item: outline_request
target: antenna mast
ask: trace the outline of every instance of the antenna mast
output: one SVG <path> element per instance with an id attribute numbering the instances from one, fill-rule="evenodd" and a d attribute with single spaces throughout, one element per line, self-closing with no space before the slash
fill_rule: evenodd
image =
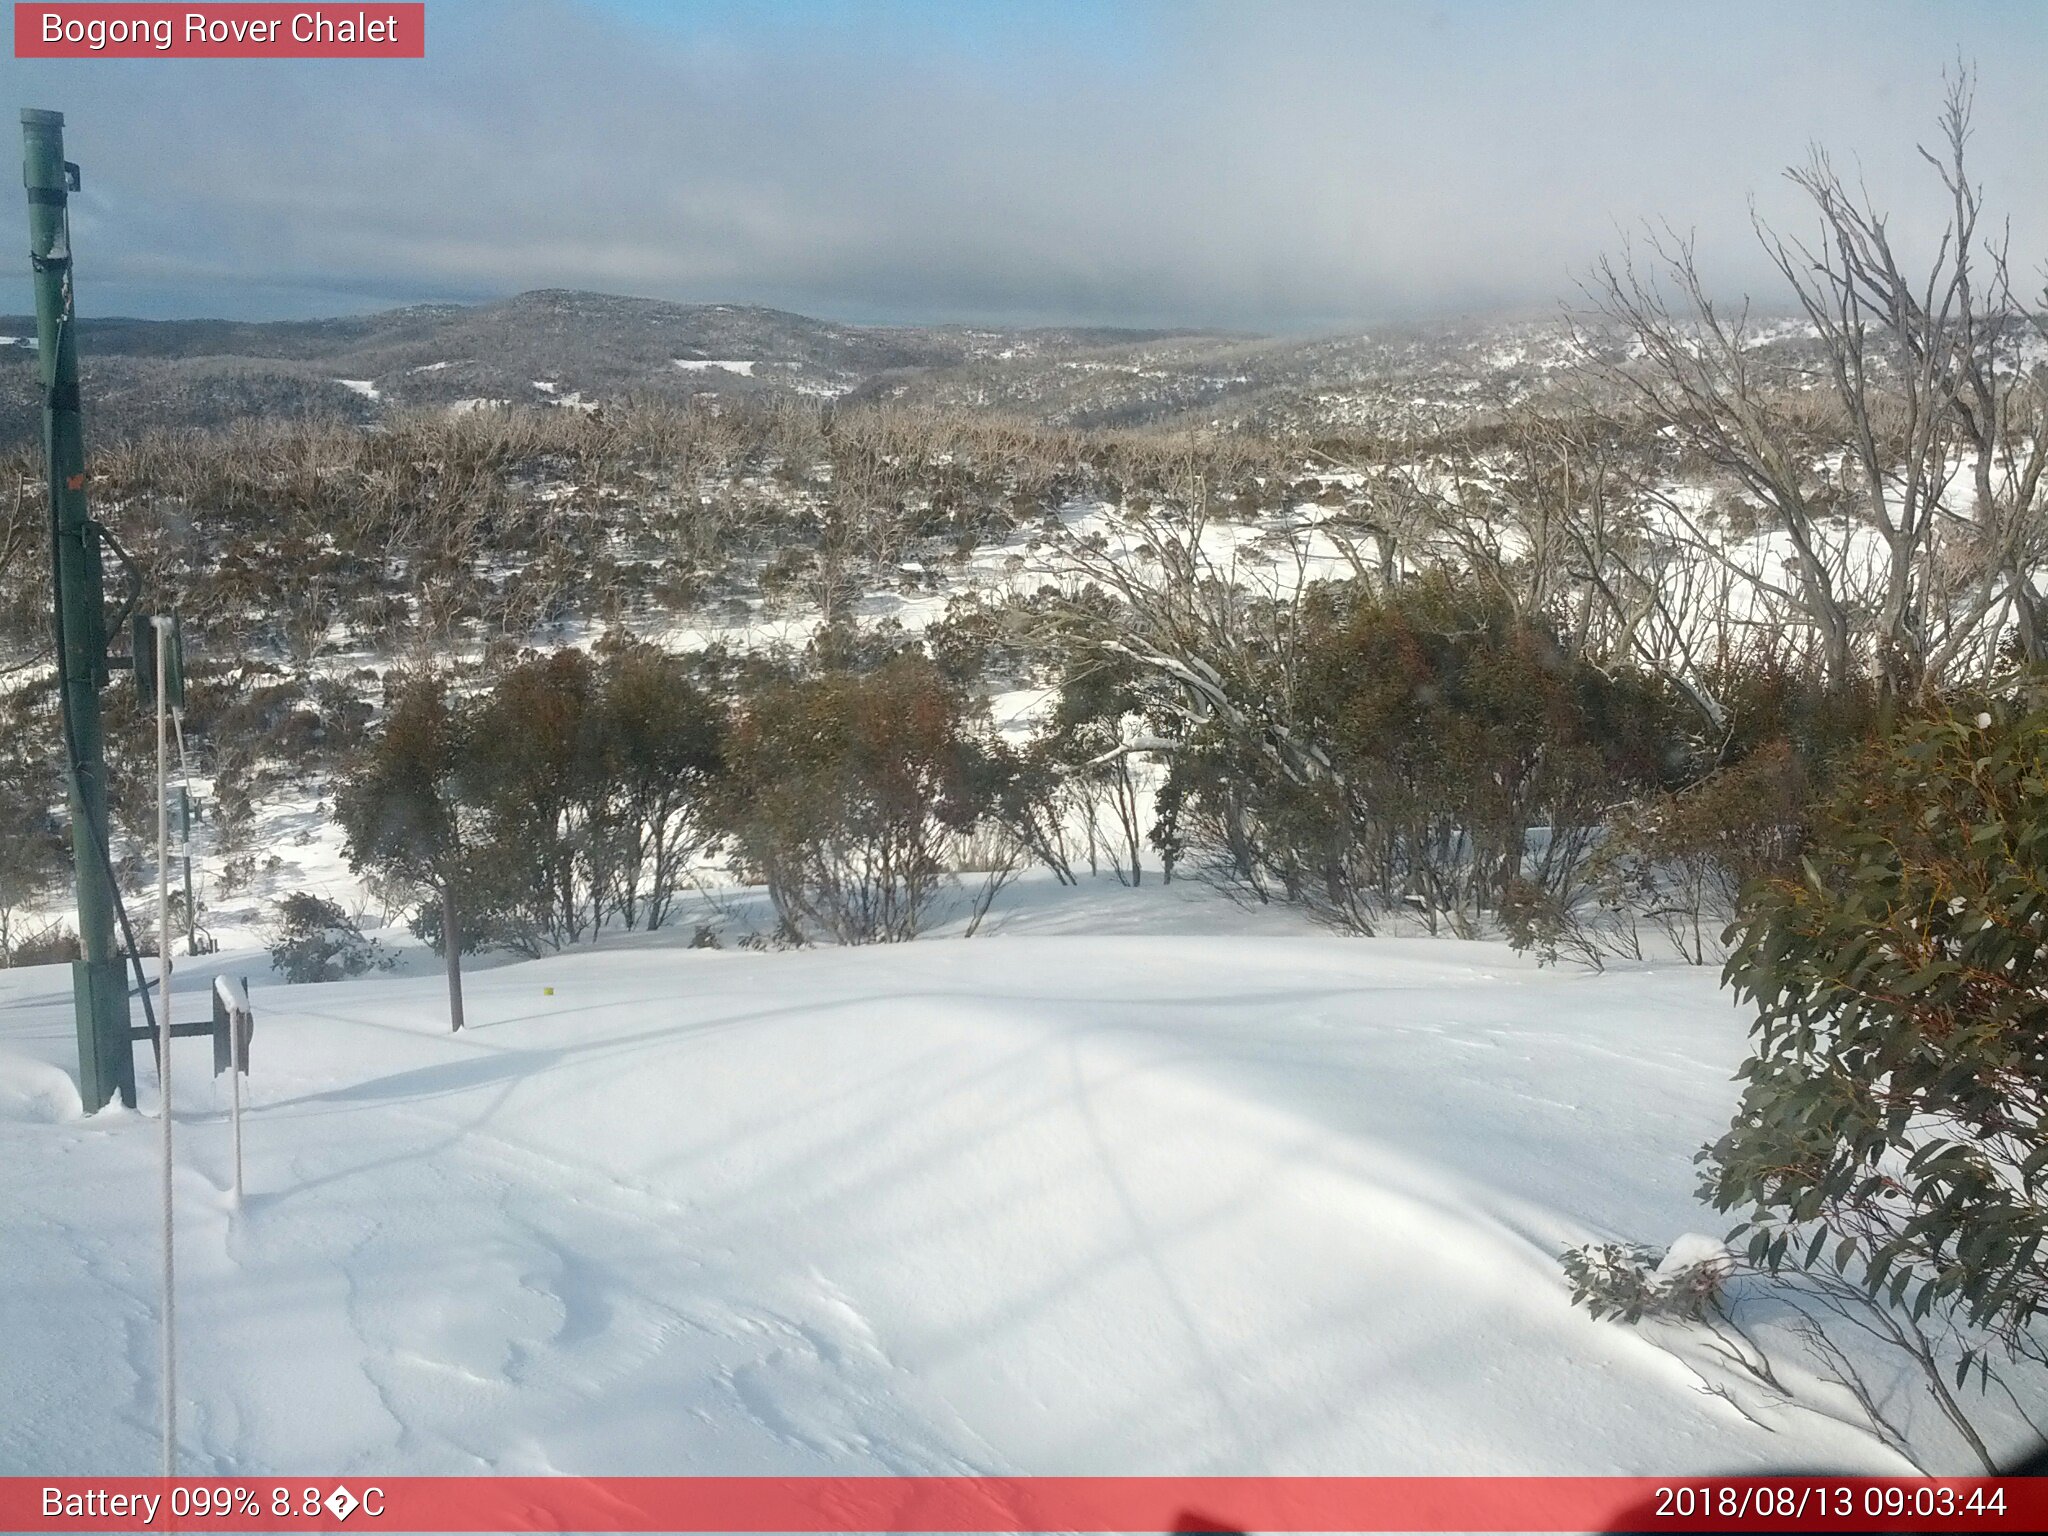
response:
<path id="1" fill-rule="evenodd" d="M 47 458 L 58 675 L 69 791 L 82 958 L 73 963 L 80 1095 L 86 1112 L 93 1113 L 118 1093 L 128 1107 L 136 1103 L 127 988 L 115 939 L 115 896 L 108 846 L 107 792 L 99 691 L 108 678 L 101 535 L 87 513 L 83 435 L 77 367 L 68 194 L 79 186 L 78 167 L 64 160 L 62 113 L 26 108 L 21 114 Z"/>

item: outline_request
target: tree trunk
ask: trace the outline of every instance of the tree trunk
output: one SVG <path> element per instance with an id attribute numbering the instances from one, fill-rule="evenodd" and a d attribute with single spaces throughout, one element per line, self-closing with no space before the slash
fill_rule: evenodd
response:
<path id="1" fill-rule="evenodd" d="M 440 893 L 444 954 L 449 995 L 449 1010 L 452 1032 L 458 1032 L 463 1028 L 464 1016 L 460 960 L 462 941 L 460 921 L 451 886 L 444 886 Z"/>

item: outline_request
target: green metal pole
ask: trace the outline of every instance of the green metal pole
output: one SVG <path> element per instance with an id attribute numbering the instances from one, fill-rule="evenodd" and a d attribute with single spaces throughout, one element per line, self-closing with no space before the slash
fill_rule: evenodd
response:
<path id="1" fill-rule="evenodd" d="M 114 935 L 114 896 L 108 871 L 106 781 L 99 691 L 107 676 L 101 547 L 88 518 L 82 421 L 78 383 L 67 193 L 75 184 L 75 169 L 64 162 L 61 113 L 25 108 L 21 115 L 44 408 L 43 416 L 52 522 L 56 628 L 61 668 L 82 960 L 73 965 L 82 1106 L 91 1114 L 118 1093 L 127 1106 L 136 1104 L 127 989 Z"/>

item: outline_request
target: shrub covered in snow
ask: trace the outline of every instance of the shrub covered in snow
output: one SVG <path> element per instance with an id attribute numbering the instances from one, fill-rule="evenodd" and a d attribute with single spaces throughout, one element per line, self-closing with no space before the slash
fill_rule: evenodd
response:
<path id="1" fill-rule="evenodd" d="M 274 936 L 270 948 L 272 966 L 289 984 L 340 980 L 376 969 L 388 969 L 396 959 L 382 946 L 365 936 L 357 923 L 333 901 L 299 890 L 279 900 Z"/>
<path id="2" fill-rule="evenodd" d="M 1573 1303 L 1586 1307 L 1596 1318 L 1614 1317 L 1631 1325 L 1651 1316 L 1695 1321 L 1717 1305 L 1734 1267 L 1734 1258 L 1720 1241 L 1698 1234 L 1686 1234 L 1661 1254 L 1641 1244 L 1613 1242 L 1567 1250 L 1562 1263 L 1573 1288 Z"/>

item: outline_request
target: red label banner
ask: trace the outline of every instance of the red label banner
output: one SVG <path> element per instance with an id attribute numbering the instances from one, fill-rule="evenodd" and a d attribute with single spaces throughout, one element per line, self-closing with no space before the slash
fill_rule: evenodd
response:
<path id="1" fill-rule="evenodd" d="M 95 3 L 91 0 L 41 4 L 14 4 L 14 49 L 16 58 L 423 58 L 425 47 L 425 3 L 267 3 Z"/>
<path id="2" fill-rule="evenodd" d="M 552 1531 L 557 1532 L 1136 1532 L 1975 1531 L 2048 1530 L 2048 1479 L 1783 1478 L 1295 1477 L 939 1477 L 249 1478 L 0 1478 L 0 1528 L 10 1532 Z"/>

